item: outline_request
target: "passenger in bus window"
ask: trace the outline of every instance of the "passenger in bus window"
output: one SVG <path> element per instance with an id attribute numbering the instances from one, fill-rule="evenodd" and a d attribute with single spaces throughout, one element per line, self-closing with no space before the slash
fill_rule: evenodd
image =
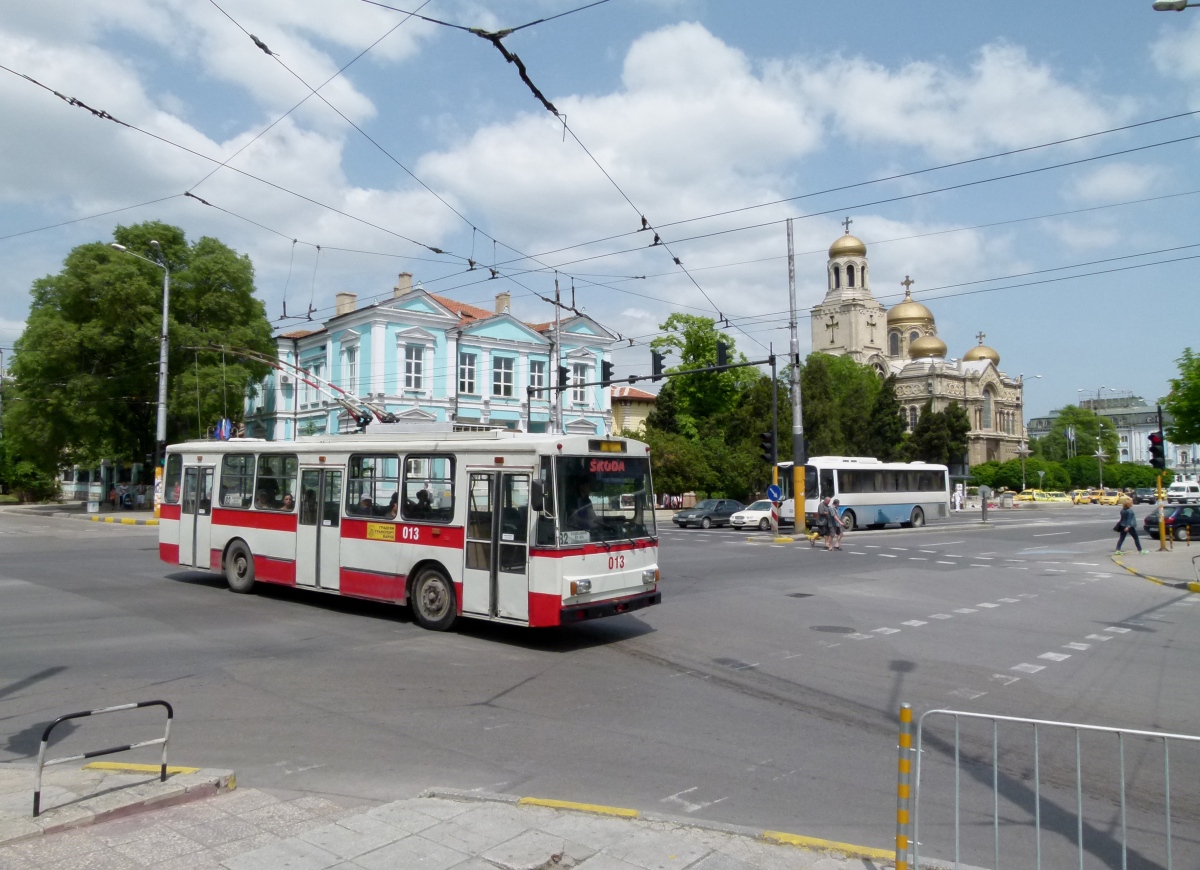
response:
<path id="1" fill-rule="evenodd" d="M 398 516 L 399 500 L 399 493 L 397 492 L 393 493 L 390 500 L 387 513 L 388 518 L 394 519 Z"/>
<path id="2" fill-rule="evenodd" d="M 358 506 L 357 513 L 368 516 L 372 515 L 372 500 L 369 495 L 364 493 L 360 499 Z"/>
<path id="3" fill-rule="evenodd" d="M 282 509 L 288 512 L 292 512 L 295 506 L 293 496 L 290 494 L 286 494 L 283 499 Z"/>

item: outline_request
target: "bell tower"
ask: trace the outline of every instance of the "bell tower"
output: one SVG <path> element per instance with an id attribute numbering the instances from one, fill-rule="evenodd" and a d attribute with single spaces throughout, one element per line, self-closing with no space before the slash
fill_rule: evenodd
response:
<path id="1" fill-rule="evenodd" d="M 870 293 L 868 262 L 865 243 L 848 232 L 853 220 L 848 217 L 843 221 L 846 233 L 830 246 L 827 264 L 827 292 L 822 302 L 811 309 L 812 350 L 818 352 L 851 357 L 857 362 L 865 364 L 883 355 L 887 335 L 886 309 Z"/>

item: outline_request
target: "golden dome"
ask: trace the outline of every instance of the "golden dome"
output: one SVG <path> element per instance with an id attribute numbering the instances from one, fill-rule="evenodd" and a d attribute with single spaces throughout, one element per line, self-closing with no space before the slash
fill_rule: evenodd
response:
<path id="1" fill-rule="evenodd" d="M 979 344 L 965 353 L 963 359 L 968 362 L 983 360 L 990 360 L 994 366 L 998 368 L 1000 361 L 1000 356 L 996 350 L 982 343 L 982 337 L 979 337 Z"/>
<path id="2" fill-rule="evenodd" d="M 924 305 L 912 299 L 910 290 L 906 288 L 905 299 L 889 310 L 887 314 L 888 325 L 905 324 L 922 324 L 933 325 L 934 317 L 931 311 Z"/>
<path id="3" fill-rule="evenodd" d="M 947 352 L 947 345 L 934 335 L 926 335 L 911 343 L 908 350 L 910 358 L 915 360 L 929 357 L 944 358 Z"/>
<path id="4" fill-rule="evenodd" d="M 844 236 L 841 237 L 832 244 L 829 249 L 829 259 L 846 256 L 866 256 L 866 246 L 861 240 L 847 232 Z"/>

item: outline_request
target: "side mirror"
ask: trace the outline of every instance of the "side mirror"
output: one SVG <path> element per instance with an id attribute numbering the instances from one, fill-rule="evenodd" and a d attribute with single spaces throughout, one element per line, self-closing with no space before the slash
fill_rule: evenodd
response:
<path id="1" fill-rule="evenodd" d="M 544 492 L 541 480 L 535 480 L 531 482 L 530 503 L 532 509 L 539 514 L 544 513 Z"/>

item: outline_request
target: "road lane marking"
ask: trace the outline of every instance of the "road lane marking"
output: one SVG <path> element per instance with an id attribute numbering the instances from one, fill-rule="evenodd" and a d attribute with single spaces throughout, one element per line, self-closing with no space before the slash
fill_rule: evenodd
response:
<path id="1" fill-rule="evenodd" d="M 981 608 L 995 608 L 1001 605 L 993 603 L 981 603 L 974 606 Z"/>
<path id="2" fill-rule="evenodd" d="M 957 541 L 937 542 L 931 542 L 930 545 L 935 547 L 940 546 L 947 546 L 966 542 L 962 540 L 955 540 Z"/>
<path id="3" fill-rule="evenodd" d="M 1050 660 L 1056 662 L 1060 662 L 1072 657 L 1068 654 L 1066 654 L 1051 652 L 1047 652 L 1038 656 L 1038 658 Z"/>
<path id="4" fill-rule="evenodd" d="M 936 564 L 951 565 L 955 565 L 959 563 L 957 563 L 949 561 L 938 560 L 937 559 Z"/>
<path id="5" fill-rule="evenodd" d="M 954 610 L 955 613 L 966 614 L 970 613 L 979 612 L 975 609 L 971 608 L 960 608 Z"/>
<path id="6" fill-rule="evenodd" d="M 1062 531 L 1060 532 L 1048 533 L 1044 533 L 1034 534 L 1033 537 L 1041 537 L 1048 536 L 1063 535 L 1071 533 L 1067 531 Z"/>
<path id="7" fill-rule="evenodd" d="M 959 688 L 951 691 L 947 693 L 948 695 L 961 698 L 970 701 L 978 698 L 988 693 L 985 692 L 977 691 L 965 688 Z"/>
<path id="8" fill-rule="evenodd" d="M 1020 593 L 1016 596 L 1019 598 L 1026 598 L 1026 599 L 1030 598 L 1037 597 L 1037 593 Z"/>
<path id="9" fill-rule="evenodd" d="M 1013 559 L 1009 558 L 1011 559 L 1006 559 L 1003 561 L 1008 562 L 1024 562 L 1028 560 L 1023 559 Z"/>
<path id="10" fill-rule="evenodd" d="M 1104 629 L 1104 631 L 1120 633 L 1127 633 L 1131 631 L 1131 629 L 1122 627 L 1115 626 L 1111 626 Z"/>
<path id="11" fill-rule="evenodd" d="M 687 795 L 696 791 L 698 787 L 693 787 L 659 800 L 660 802 L 676 804 L 682 807 L 684 811 L 690 814 L 728 799 L 725 796 L 712 801 L 693 803 L 682 798 L 683 795 Z"/>
<path id="12" fill-rule="evenodd" d="M 1067 648 L 1079 651 L 1090 649 L 1090 644 L 1079 643 L 1077 642 L 1073 642 L 1071 643 L 1065 644 L 1063 648 Z"/>
<path id="13" fill-rule="evenodd" d="M 882 547 L 879 545 L 870 545 L 868 544 L 864 546 L 868 547 L 867 548 L 879 549 Z"/>
<path id="14" fill-rule="evenodd" d="M 877 628 L 878 629 L 873 630 L 874 633 L 882 634 L 886 635 L 900 632 L 900 630 L 892 628 L 887 627 Z"/>
<path id="15" fill-rule="evenodd" d="M 900 624 L 911 627 L 919 627 L 927 624 L 927 622 L 919 620 L 913 620 L 905 621 Z"/>
<path id="16" fill-rule="evenodd" d="M 1045 669 L 1045 666 L 1036 665 L 1025 663 L 1009 668 L 1012 670 L 1019 671 L 1025 673 L 1033 674 Z"/>
<path id="17" fill-rule="evenodd" d="M 898 547 L 889 547 L 889 549 L 899 551 L 906 551 L 910 548 Z"/>
<path id="18" fill-rule="evenodd" d="M 952 614 L 937 613 L 930 615 L 930 619 L 948 619 L 952 618 Z"/>
<path id="19" fill-rule="evenodd" d="M 977 559 L 989 561 L 994 560 L 994 557 L 988 556 L 976 556 Z"/>
<path id="20" fill-rule="evenodd" d="M 895 555 L 891 554 L 880 553 L 879 556 L 887 558 L 899 558 Z"/>
<path id="21" fill-rule="evenodd" d="M 1088 639 L 1100 641 L 1106 641 L 1112 638 L 1111 636 L 1098 634 L 1090 634 L 1085 637 Z"/>
<path id="22" fill-rule="evenodd" d="M 1093 567 L 1097 567 L 1098 563 L 1074 562 L 1070 563 L 1071 564 L 1077 566 Z"/>
<path id="23" fill-rule="evenodd" d="M 918 561 L 929 561 L 929 559 L 925 557 L 908 557 L 909 560 Z"/>
<path id="24" fill-rule="evenodd" d="M 918 549 L 918 553 L 919 552 L 930 554 L 934 554 L 937 552 L 934 550 Z"/>
<path id="25" fill-rule="evenodd" d="M 1020 677 L 1015 677 L 1007 675 L 997 674 L 993 674 L 991 679 L 1002 682 L 1006 686 L 1020 680 Z"/>
<path id="26" fill-rule="evenodd" d="M 1006 598 L 999 598 L 998 601 L 1005 603 L 1020 603 L 1020 599 Z"/>
<path id="27" fill-rule="evenodd" d="M 845 635 L 848 639 L 872 639 L 874 635 L 855 632 L 851 634 Z"/>

